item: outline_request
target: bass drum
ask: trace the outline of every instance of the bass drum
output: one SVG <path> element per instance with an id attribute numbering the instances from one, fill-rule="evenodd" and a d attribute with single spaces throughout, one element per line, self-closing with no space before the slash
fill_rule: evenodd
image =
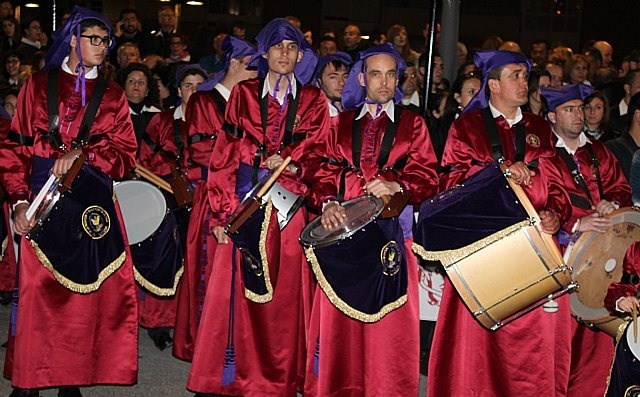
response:
<path id="1" fill-rule="evenodd" d="M 566 262 L 572 269 L 572 277 L 578 287 L 570 296 L 572 314 L 581 322 L 588 326 L 599 329 L 616 338 L 625 322 L 623 319 L 610 315 L 604 304 L 609 285 L 616 282 L 620 282 L 623 272 L 623 261 L 628 248 L 634 243 L 640 241 L 640 209 L 636 207 L 618 209 L 608 216 L 613 222 L 613 226 L 604 233 L 586 232 L 568 246 L 565 255 Z"/>

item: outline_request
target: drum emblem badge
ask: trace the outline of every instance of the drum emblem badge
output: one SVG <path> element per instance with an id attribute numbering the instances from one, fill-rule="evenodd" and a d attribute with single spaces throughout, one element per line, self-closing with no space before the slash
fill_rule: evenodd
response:
<path id="1" fill-rule="evenodd" d="M 624 397 L 636 397 L 640 396 L 640 385 L 634 385 L 629 387 L 625 390 L 625 392 Z"/>
<path id="2" fill-rule="evenodd" d="M 539 147 L 540 145 L 540 140 L 538 136 L 534 134 L 528 134 L 526 137 L 526 143 L 533 147 Z"/>
<path id="3" fill-rule="evenodd" d="M 93 239 L 100 239 L 108 233 L 110 229 L 110 219 L 109 215 L 102 207 L 93 205 L 85 209 L 82 215 L 82 225 L 85 232 Z"/>
<path id="4" fill-rule="evenodd" d="M 398 273 L 400 269 L 400 265 L 402 261 L 402 252 L 398 244 L 394 241 L 390 241 L 385 245 L 381 248 L 380 255 L 381 262 L 383 269 L 383 273 L 388 276 L 393 276 Z"/>

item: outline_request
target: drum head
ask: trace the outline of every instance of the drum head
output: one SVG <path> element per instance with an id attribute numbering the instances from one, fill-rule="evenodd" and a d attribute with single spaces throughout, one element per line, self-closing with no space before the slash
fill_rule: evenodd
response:
<path id="1" fill-rule="evenodd" d="M 625 332 L 626 336 L 626 340 L 630 350 L 636 358 L 636 359 L 640 359 L 640 331 L 638 337 L 636 341 L 634 341 L 633 323 L 631 321 L 627 327 Z"/>
<path id="2" fill-rule="evenodd" d="M 139 243 L 145 240 L 153 234 L 160 226 L 166 214 L 167 210 L 166 202 L 164 197 L 160 190 L 151 184 L 143 181 L 131 180 L 118 183 L 113 187 L 122 213 L 129 244 L 131 245 Z"/>
<path id="3" fill-rule="evenodd" d="M 635 242 L 640 241 L 640 212 L 636 207 L 631 208 L 620 208 L 608 216 L 613 222 L 613 226 L 604 233 L 586 232 L 568 246 L 565 255 L 565 261 L 572 269 L 572 278 L 579 286 L 575 293 L 571 295 L 571 310 L 574 315 L 584 320 L 591 320 L 608 316 L 608 312 L 604 306 L 604 301 L 610 284 L 621 280 L 623 269 L 623 261 L 628 248 Z"/>
<path id="4" fill-rule="evenodd" d="M 384 202 L 380 199 L 373 196 L 365 196 L 347 201 L 342 204 L 346 211 L 346 220 L 342 225 L 327 229 L 321 223 L 321 216 L 313 220 L 303 231 L 300 237 L 301 242 L 306 246 L 322 247 L 343 239 L 347 238 L 374 220 L 384 208 Z"/>

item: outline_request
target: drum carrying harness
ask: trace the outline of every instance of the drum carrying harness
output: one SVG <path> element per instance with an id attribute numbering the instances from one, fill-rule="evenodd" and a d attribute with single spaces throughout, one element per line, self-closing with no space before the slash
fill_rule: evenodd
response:
<path id="1" fill-rule="evenodd" d="M 223 120 L 225 115 L 226 107 L 226 101 L 217 89 L 213 88 L 208 92 L 212 99 Z M 204 140 L 215 140 L 217 135 L 211 134 L 207 134 L 199 132 L 188 137 L 188 142 L 190 145 Z"/>
<path id="2" fill-rule="evenodd" d="M 576 162 L 572 155 L 564 148 L 558 148 L 558 153 L 568 168 L 572 176 L 574 181 L 581 190 L 585 193 L 588 198 L 588 201 L 582 197 L 570 192 L 569 194 L 572 204 L 584 209 L 590 209 L 592 205 L 596 204 L 586 183 L 584 176 L 582 175 Z M 589 143 L 584 146 L 590 156 L 592 169 L 597 181 L 600 198 L 602 199 L 604 195 L 602 183 L 599 170 L 599 162 L 591 144 Z"/>
<path id="3" fill-rule="evenodd" d="M 498 160 L 504 156 L 502 145 L 499 136 L 496 123 L 492 113 L 490 107 L 486 107 L 482 112 L 492 151 L 493 159 Z M 515 131 L 516 137 L 515 141 L 516 151 L 515 162 L 522 161 L 524 163 L 526 147 L 526 135 L 525 126 L 524 122 L 515 124 Z"/>
<path id="4" fill-rule="evenodd" d="M 352 125 L 352 155 L 353 165 L 349 164 L 347 160 L 339 162 L 329 158 L 330 164 L 344 167 L 340 176 L 340 183 L 337 200 L 343 203 L 346 186 L 346 173 L 349 171 L 359 171 L 362 148 L 361 130 L 362 118 L 357 118 L 361 111 L 361 106 L 358 111 L 354 112 L 354 119 Z M 403 109 L 397 105 L 394 109 L 394 122 L 389 121 L 386 126 L 379 153 L 376 163 L 380 171 L 384 171 L 391 170 L 397 173 L 396 169 L 403 169 L 407 160 L 406 156 L 399 160 L 390 167 L 384 167 L 388 160 L 393 143 L 395 139 L 398 124 L 399 124 Z"/>

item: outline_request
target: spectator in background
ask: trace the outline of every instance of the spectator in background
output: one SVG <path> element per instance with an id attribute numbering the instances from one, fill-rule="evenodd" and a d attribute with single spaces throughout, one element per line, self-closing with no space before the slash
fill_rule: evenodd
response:
<path id="1" fill-rule="evenodd" d="M 354 61 L 358 58 L 359 52 L 369 47 L 368 43 L 365 41 L 363 41 L 360 28 L 354 24 L 350 24 L 345 27 L 343 34 L 344 51 L 351 56 Z"/>
<path id="2" fill-rule="evenodd" d="M 170 54 L 170 39 L 171 35 L 177 32 L 177 18 L 173 6 L 162 6 L 158 12 L 158 16 L 159 30 L 152 32 L 154 43 L 154 48 L 153 52 L 167 58 Z"/>
<path id="3" fill-rule="evenodd" d="M 8 114 L 12 119 L 14 115 L 16 110 L 17 104 L 18 91 L 8 91 L 4 96 L 3 103 L 3 107 L 7 114 Z"/>
<path id="4" fill-rule="evenodd" d="M 21 42 L 21 32 L 20 26 L 18 22 L 13 16 L 9 16 L 2 20 L 2 29 L 1 48 L 2 52 L 4 52 L 17 49 L 17 48 Z"/>
<path id="5" fill-rule="evenodd" d="M 14 9 L 13 5 L 11 1 L 1 1 L 0 4 L 0 20 L 3 20 L 10 17 L 15 17 Z"/>
<path id="6" fill-rule="evenodd" d="M 232 36 L 242 39 L 246 39 L 246 28 L 244 22 L 240 20 L 237 20 L 233 22 L 232 29 Z"/>
<path id="7" fill-rule="evenodd" d="M 130 63 L 137 62 L 141 62 L 140 52 L 137 46 L 133 43 L 124 43 L 118 48 L 117 53 L 117 64 L 119 69 L 125 69 Z"/>
<path id="8" fill-rule="evenodd" d="M 616 135 L 620 135 L 622 132 L 626 131 L 629 125 L 627 118 L 628 107 L 631 99 L 636 93 L 640 92 L 640 69 L 636 69 L 628 72 L 624 79 L 623 85 L 624 97 L 619 101 L 617 105 L 613 102 L 613 98 L 611 98 L 612 105 L 611 114 L 611 129 Z"/>
<path id="9" fill-rule="evenodd" d="M 131 118 L 134 128 L 137 142 L 139 147 L 143 135 L 152 117 L 161 111 L 155 105 L 159 100 L 158 86 L 153 79 L 152 73 L 144 64 L 138 63 L 130 63 L 118 73 L 118 82 L 124 91 L 128 102 Z"/>
<path id="10" fill-rule="evenodd" d="M 176 105 L 178 98 L 177 90 L 174 86 L 174 76 L 173 69 L 168 65 L 160 61 L 152 70 L 153 74 L 153 78 L 158 87 L 160 108 L 163 110 Z"/>
<path id="11" fill-rule="evenodd" d="M 2 73 L 0 76 L 0 95 L 4 95 L 11 91 L 19 91 L 23 83 L 26 76 L 21 74 L 20 66 L 21 64 L 21 54 L 11 51 L 4 54 L 2 58 L 4 67 L 2 69 Z"/>
<path id="12" fill-rule="evenodd" d="M 541 67 L 545 64 L 549 55 L 549 51 L 550 45 L 546 40 L 538 40 L 533 41 L 530 53 L 530 58 L 532 62 L 532 66 L 536 66 Z"/>
<path id="13" fill-rule="evenodd" d="M 564 80 L 569 84 L 576 84 L 583 83 L 589 85 L 591 84 L 587 79 L 589 69 L 589 65 L 587 60 L 585 56 L 581 54 L 573 54 L 565 64 L 564 69 Z"/>
<path id="14" fill-rule="evenodd" d="M 505 41 L 504 43 L 500 45 L 499 50 L 503 50 L 515 52 L 519 53 L 523 53 L 520 46 L 517 42 L 513 41 Z"/>
<path id="15" fill-rule="evenodd" d="M 606 142 L 607 147 L 611 150 L 618 160 L 623 172 L 628 179 L 630 175 L 631 162 L 634 155 L 640 148 L 640 93 L 636 93 L 630 98 L 628 105 L 628 126 L 626 131 L 618 138 Z"/>
<path id="16" fill-rule="evenodd" d="M 15 50 L 22 55 L 23 62 L 31 64 L 34 53 L 40 50 L 46 49 L 47 45 L 47 36 L 42 31 L 40 21 L 36 18 L 30 18 L 23 26 L 24 35 L 21 39 L 21 42 Z"/>
<path id="17" fill-rule="evenodd" d="M 418 65 L 420 54 L 411 48 L 408 38 L 408 34 L 405 26 L 397 24 L 390 26 L 387 32 L 387 40 L 392 43 L 395 49 L 401 56 L 406 63 L 411 63 L 414 65 Z"/>
<path id="18" fill-rule="evenodd" d="M 482 50 L 496 50 L 503 44 L 504 40 L 498 36 L 494 35 L 486 38 L 483 43 L 481 47 Z"/>
<path id="19" fill-rule="evenodd" d="M 571 48 L 561 45 L 553 48 L 549 56 L 549 62 L 555 63 L 563 67 L 573 54 L 573 50 Z"/>
<path id="20" fill-rule="evenodd" d="M 458 42 L 456 48 L 456 69 L 467 62 L 468 60 L 468 51 L 467 47 L 464 43 L 460 42 Z"/>
<path id="21" fill-rule="evenodd" d="M 225 55 L 222 49 L 222 43 L 226 36 L 229 36 L 225 33 L 220 33 L 214 36 L 213 43 L 213 53 L 200 58 L 199 63 L 202 68 L 206 70 L 208 74 L 216 73 L 224 69 L 226 60 Z"/>
<path id="22" fill-rule="evenodd" d="M 170 36 L 170 54 L 167 60 L 168 63 L 189 63 L 191 59 L 191 56 L 189 52 L 189 43 L 188 38 L 186 35 L 179 33 L 175 33 Z"/>
<path id="23" fill-rule="evenodd" d="M 298 17 L 291 15 L 289 15 L 283 18 L 288 21 L 293 25 L 299 30 L 302 31 L 301 26 L 302 26 L 301 23 L 300 19 Z"/>
<path id="24" fill-rule="evenodd" d="M 337 42 L 335 38 L 331 36 L 325 35 L 320 39 L 318 47 L 318 56 L 321 57 L 337 52 Z"/>
<path id="25" fill-rule="evenodd" d="M 532 68 L 529 74 L 528 85 L 528 92 L 529 100 L 527 104 L 522 107 L 523 111 L 528 111 L 536 115 L 541 116 L 544 109 L 540 94 L 540 87 L 549 87 L 551 83 L 551 76 L 547 71 L 536 68 Z"/>
<path id="26" fill-rule="evenodd" d="M 602 67 L 602 56 L 599 50 L 594 47 L 590 47 L 585 49 L 583 53 L 589 66 L 588 69 L 587 80 L 593 83 L 597 70 Z"/>
<path id="27" fill-rule="evenodd" d="M 590 138 L 599 140 L 605 142 L 615 137 L 609 128 L 610 114 L 609 102 L 607 97 L 600 91 L 594 91 L 592 94 L 585 98 L 584 103 L 585 123 L 583 131 Z"/>
<path id="28" fill-rule="evenodd" d="M 563 67 L 559 64 L 551 62 L 547 62 L 543 68 L 550 74 L 551 82 L 550 87 L 554 88 L 558 88 L 562 86 L 563 80 Z"/>
<path id="29" fill-rule="evenodd" d="M 604 41 L 596 41 L 592 46 L 599 50 L 602 56 L 602 67 L 608 67 L 613 66 L 612 63 L 613 58 L 612 57 L 613 51 L 613 47 L 608 42 Z"/>
<path id="30" fill-rule="evenodd" d="M 126 43 L 132 43 L 136 45 L 140 53 L 140 57 L 144 57 L 154 51 L 154 46 L 152 37 L 148 33 L 143 30 L 137 11 L 134 9 L 124 9 L 120 12 L 119 19 L 115 26 L 115 30 L 116 42 L 114 51 L 112 49 L 112 62 L 117 61 L 113 56 L 116 54 L 120 46 Z"/>

